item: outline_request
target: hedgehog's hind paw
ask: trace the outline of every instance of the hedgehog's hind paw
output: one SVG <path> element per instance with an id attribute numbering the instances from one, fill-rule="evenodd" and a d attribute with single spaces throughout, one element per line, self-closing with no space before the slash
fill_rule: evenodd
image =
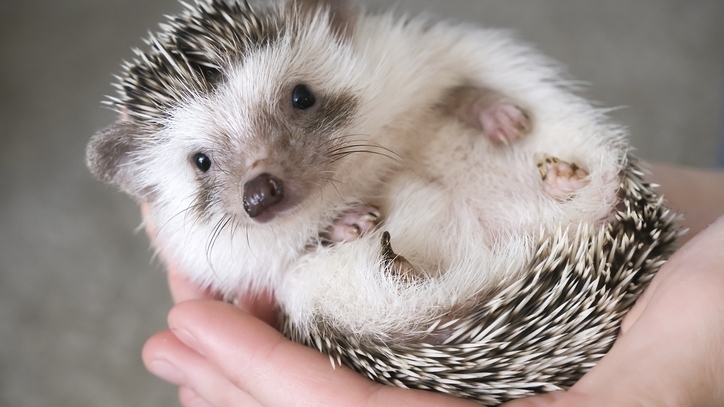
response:
<path id="1" fill-rule="evenodd" d="M 506 96 L 496 91 L 485 87 L 471 86 L 459 86 L 450 89 L 439 105 L 444 112 L 451 114 L 466 124 L 482 131 L 484 135 L 494 143 L 507 145 L 521 139 L 532 131 L 532 120 L 530 111 L 523 107 Z"/>
<path id="2" fill-rule="evenodd" d="M 538 169 L 542 179 L 544 191 L 554 198 L 559 201 L 564 201 L 570 199 L 574 193 L 589 184 L 588 172 L 574 163 L 570 163 L 551 156 L 545 155 L 537 164 Z"/>
<path id="3" fill-rule="evenodd" d="M 503 99 L 489 104 L 477 103 L 474 107 L 477 117 L 484 132 L 492 141 L 507 144 L 515 141 L 523 137 L 531 131 L 531 124 L 529 116 L 520 106 Z"/>
<path id="4" fill-rule="evenodd" d="M 417 270 L 402 256 L 395 253 L 392 249 L 390 241 L 390 236 L 389 232 L 385 231 L 382 236 L 381 244 L 382 248 L 382 253 L 383 267 L 384 271 L 396 277 L 403 283 L 411 283 L 417 275 Z"/>

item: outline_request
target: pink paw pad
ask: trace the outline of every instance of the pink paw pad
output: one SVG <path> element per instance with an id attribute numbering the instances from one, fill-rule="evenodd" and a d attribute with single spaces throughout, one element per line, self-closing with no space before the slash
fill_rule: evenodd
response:
<path id="1" fill-rule="evenodd" d="M 547 155 L 542 161 L 537 164 L 539 172 L 542 178 L 544 191 L 554 198 L 562 201 L 570 198 L 577 191 L 584 187 L 589 183 L 588 176 L 588 172 L 573 163 L 569 163 Z"/>
<path id="2" fill-rule="evenodd" d="M 513 103 L 505 101 L 498 101 L 491 105 L 482 107 L 477 115 L 484 132 L 493 141 L 500 142 L 506 145 L 524 136 L 529 132 L 531 128 L 529 116 L 518 106 Z"/>
<path id="3" fill-rule="evenodd" d="M 378 223 L 380 218 L 379 210 L 375 207 L 367 205 L 362 205 L 342 213 L 340 217 L 335 220 L 332 226 L 327 229 L 324 237 L 333 243 L 339 243 L 354 240 L 363 234 L 374 229 Z"/>

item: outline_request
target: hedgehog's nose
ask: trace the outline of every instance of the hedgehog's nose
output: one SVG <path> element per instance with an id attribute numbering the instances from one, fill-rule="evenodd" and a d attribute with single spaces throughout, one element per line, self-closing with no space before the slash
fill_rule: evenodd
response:
<path id="1" fill-rule="evenodd" d="M 280 203 L 284 197 L 284 193 L 283 182 L 279 179 L 267 173 L 264 173 L 245 183 L 243 197 L 243 205 L 245 210 L 251 218 L 255 218 L 270 208 Z"/>

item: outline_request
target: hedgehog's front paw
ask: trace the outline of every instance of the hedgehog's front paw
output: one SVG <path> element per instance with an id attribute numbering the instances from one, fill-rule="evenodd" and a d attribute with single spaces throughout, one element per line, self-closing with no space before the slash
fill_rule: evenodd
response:
<path id="1" fill-rule="evenodd" d="M 530 132 L 531 126 L 529 115 L 519 106 L 511 102 L 502 99 L 491 103 L 484 101 L 480 101 L 475 104 L 474 111 L 484 132 L 492 141 L 502 143 L 507 145 L 524 136 Z"/>
<path id="2" fill-rule="evenodd" d="M 389 232 L 385 231 L 382 236 L 381 244 L 382 248 L 382 257 L 384 270 L 394 276 L 397 276 L 402 283 L 411 283 L 417 273 L 416 269 L 402 256 L 393 252 L 391 245 Z"/>
<path id="3" fill-rule="evenodd" d="M 375 228 L 380 219 L 380 212 L 376 207 L 368 205 L 361 205 L 342 213 L 326 231 L 322 235 L 323 238 L 331 243 L 338 243 L 355 240 L 363 234 Z"/>
<path id="4" fill-rule="evenodd" d="M 560 201 L 568 199 L 577 191 L 585 186 L 589 183 L 588 172 L 574 163 L 569 163 L 554 157 L 546 156 L 537 164 L 543 183 L 543 189 L 552 197 Z"/>

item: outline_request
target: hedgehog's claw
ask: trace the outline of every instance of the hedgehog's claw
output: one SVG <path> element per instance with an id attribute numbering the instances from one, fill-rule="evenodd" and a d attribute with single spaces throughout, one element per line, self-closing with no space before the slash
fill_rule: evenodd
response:
<path id="1" fill-rule="evenodd" d="M 590 180 L 588 178 L 589 173 L 574 163 L 570 163 L 551 156 L 546 155 L 539 159 L 537 166 L 540 175 L 543 182 L 543 188 L 550 196 L 559 201 L 564 201 L 570 199 L 574 193 L 588 184 Z"/>
<path id="2" fill-rule="evenodd" d="M 402 283 L 411 283 L 416 273 L 415 268 L 402 256 L 394 252 L 391 245 L 389 232 L 385 231 L 382 236 L 381 242 L 383 265 L 385 271 L 399 278 Z"/>
<path id="3" fill-rule="evenodd" d="M 346 242 L 354 240 L 375 228 L 381 219 L 380 211 L 377 207 L 370 205 L 361 205 L 350 209 L 339 216 L 331 226 L 321 233 L 320 236 L 325 243 L 329 244 Z"/>
<path id="4" fill-rule="evenodd" d="M 507 145 L 527 135 L 531 130 L 531 123 L 530 116 L 520 107 L 514 103 L 503 100 L 499 100 L 492 103 L 481 104 L 479 103 L 474 106 L 480 125 L 485 133 L 492 141 Z"/>

